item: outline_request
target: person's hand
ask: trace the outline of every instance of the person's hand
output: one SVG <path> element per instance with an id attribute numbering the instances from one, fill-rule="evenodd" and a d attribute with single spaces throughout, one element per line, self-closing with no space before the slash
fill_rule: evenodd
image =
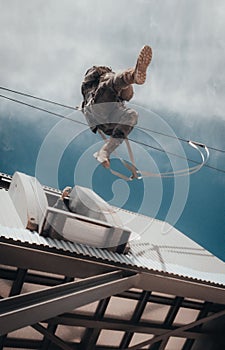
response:
<path id="1" fill-rule="evenodd" d="M 63 199 L 66 197 L 68 197 L 72 189 L 72 187 L 68 186 L 64 188 L 62 192 L 61 197 Z"/>

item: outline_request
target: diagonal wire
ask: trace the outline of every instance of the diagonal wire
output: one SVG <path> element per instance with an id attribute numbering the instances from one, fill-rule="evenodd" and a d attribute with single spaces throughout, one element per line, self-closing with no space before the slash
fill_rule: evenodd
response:
<path id="1" fill-rule="evenodd" d="M 87 123 L 76 120 L 62 114 L 50 111 L 47 109 L 36 106 L 7 96 L 0 94 L 0 97 L 11 101 L 20 104 L 30 107 L 34 109 L 42 111 L 60 118 L 69 120 L 82 125 L 88 126 L 88 124 Z M 186 160 L 197 164 L 201 164 L 200 163 L 192 159 L 174 153 L 169 151 L 166 151 L 160 148 L 150 145 L 146 143 L 129 138 L 129 140 L 133 142 L 150 148 L 168 154 L 175 156 L 182 159 L 186 159 Z M 44 101 L 59 105 L 64 107 L 71 108 L 74 110 L 79 110 L 78 107 L 72 107 L 56 103 L 52 101 L 48 100 L 42 99 Z M 225 173 L 225 170 L 212 166 L 208 164 L 206 164 L 203 166 L 210 168 L 219 172 Z M 24 94 L 26 96 L 33 97 L 32 95 Z M 188 142 L 190 142 L 184 139 L 183 140 L 183 141 Z M 225 151 L 220 150 L 224 153 Z M 168 135 L 164 134 L 166 135 L 164 136 L 170 136 Z M 3 88 L 1 87 L 0 87 L 1 90 Z M 177 137 L 171 136 L 175 138 Z M 41 98 L 36 98 L 39 99 Z"/>
<path id="2" fill-rule="evenodd" d="M 0 97 L 17 103 L 33 108 L 38 110 L 43 111 L 52 115 L 56 116 L 60 118 L 69 120 L 75 122 L 79 124 L 86 125 L 87 127 L 87 124 L 83 122 L 76 120 L 73 119 L 67 116 L 54 112 L 47 110 L 47 109 L 32 105 L 22 101 L 0 94 Z M 76 108 L 75 110 L 77 110 Z"/>
<path id="3" fill-rule="evenodd" d="M 26 93 L 16 90 L 11 89 L 1 86 L 0 85 L 0 89 L 6 91 L 10 92 L 24 96 L 35 99 L 45 102 L 53 104 L 59 106 L 69 109 L 74 110 L 79 110 L 79 108 L 64 104 L 48 99 L 43 98 L 30 94 Z M 175 139 L 177 139 L 184 142 L 188 142 L 189 140 L 186 139 L 181 137 L 171 135 L 161 132 L 148 128 L 138 126 L 138 129 L 151 132 L 157 134 L 167 137 Z M 207 146 L 207 148 L 215 151 L 225 153 L 225 150 L 220 149 L 215 147 L 209 146 Z"/>

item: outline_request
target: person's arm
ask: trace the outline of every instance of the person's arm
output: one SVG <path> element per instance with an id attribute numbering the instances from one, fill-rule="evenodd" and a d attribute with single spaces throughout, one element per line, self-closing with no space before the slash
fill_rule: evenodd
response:
<path id="1" fill-rule="evenodd" d="M 69 211 L 69 209 L 66 203 L 66 197 L 68 197 L 72 189 L 71 187 L 67 186 L 68 187 L 64 188 L 61 195 L 58 199 L 54 206 L 54 208 L 60 209 L 63 210 Z"/>

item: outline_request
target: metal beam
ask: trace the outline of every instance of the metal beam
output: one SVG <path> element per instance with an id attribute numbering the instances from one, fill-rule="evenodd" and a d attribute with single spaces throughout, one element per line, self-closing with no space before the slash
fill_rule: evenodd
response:
<path id="1" fill-rule="evenodd" d="M 144 346 L 153 344 L 157 342 L 168 338 L 172 336 L 175 336 L 180 337 L 180 334 L 184 331 L 188 331 L 188 330 L 200 325 L 221 317 L 224 316 L 225 316 L 225 310 L 219 312 L 206 317 L 202 318 L 201 319 L 175 329 L 158 336 L 159 337 L 156 337 L 140 343 L 136 345 L 126 349 L 124 350 L 138 350 Z"/>
<path id="2" fill-rule="evenodd" d="M 153 303 L 167 305 L 173 305 L 174 301 L 175 295 L 170 297 L 171 296 L 160 295 L 154 294 L 150 294 L 149 299 L 148 301 Z M 182 304 L 181 302 L 181 307 L 189 309 L 199 310 L 200 312 L 204 306 L 204 302 L 202 301 L 183 299 Z M 116 294 L 117 297 L 129 299 L 138 301 L 140 298 L 141 292 L 133 291 L 134 290 L 130 290 L 124 292 L 117 295 Z M 210 303 L 211 305 L 210 311 L 215 313 L 216 312 L 223 311 L 225 302 L 223 300 L 223 304 L 214 303 Z M 166 292 L 164 289 L 164 293 Z M 155 289 L 154 292 L 156 292 Z"/>
<path id="3" fill-rule="evenodd" d="M 179 329 L 179 327 L 171 326 L 166 327 L 161 324 L 157 323 L 149 322 L 140 322 L 138 323 L 125 320 L 117 319 L 113 318 L 105 317 L 101 320 L 96 320 L 93 316 L 76 314 L 64 314 L 54 318 L 50 320 L 53 324 L 58 324 L 66 326 L 73 326 L 89 328 L 113 330 L 135 333 L 142 333 L 149 334 L 162 335 L 170 331 Z M 186 338 L 201 339 L 206 337 L 206 333 L 199 331 L 188 331 L 179 332 L 179 337 Z"/>
<path id="4" fill-rule="evenodd" d="M 146 305 L 148 302 L 150 294 L 150 292 L 143 291 L 138 302 L 136 306 L 133 314 L 131 318 L 131 322 L 138 324 L 139 320 L 140 320 L 146 306 Z M 129 331 L 125 333 L 121 341 L 120 345 L 120 349 L 124 349 L 124 348 L 128 347 L 133 336 L 133 334 L 134 332 Z"/>
<path id="5" fill-rule="evenodd" d="M 20 294 L 27 272 L 27 269 L 17 269 L 16 276 L 16 277 L 11 288 L 10 292 L 9 297 L 14 296 Z"/>
<path id="6" fill-rule="evenodd" d="M 48 349 L 50 344 L 51 344 L 51 339 L 50 341 L 49 337 L 44 336 L 42 343 L 42 346 L 39 348 L 42 350 L 46 350 Z M 56 331 L 58 326 L 57 324 L 53 324 L 50 322 L 49 324 L 48 322 L 47 330 L 50 334 L 54 335 Z"/>
<path id="7" fill-rule="evenodd" d="M 14 338 L 15 337 L 6 339 L 5 349 L 9 349 L 13 350 L 15 348 L 16 350 L 19 349 L 37 349 L 37 350 L 41 349 L 42 341 L 40 340 L 34 339 Z M 70 348 L 70 349 L 75 350 L 80 350 L 79 348 L 79 344 L 77 343 L 73 343 L 65 342 L 63 343 L 71 347 Z M 55 350 L 61 349 L 60 346 L 57 345 L 53 343 L 49 346 L 48 350 L 50 349 Z"/>
<path id="8" fill-rule="evenodd" d="M 26 269 L 26 268 L 70 276 L 82 278 L 119 269 L 126 271 L 130 271 L 140 273 L 139 288 L 146 291 L 153 290 L 157 292 L 165 293 L 165 285 L 169 294 L 198 299 L 210 302 L 223 304 L 225 299 L 225 286 L 213 285 L 202 281 L 198 281 L 187 278 L 156 272 L 148 271 L 136 266 L 130 266 L 111 261 L 106 261 L 91 257 L 85 257 L 78 254 L 62 251 L 55 248 L 36 246 L 1 238 L 0 245 L 0 264 L 4 264 Z"/>
<path id="9" fill-rule="evenodd" d="M 181 306 L 184 299 L 183 297 L 179 297 L 177 296 L 174 300 L 173 304 L 170 308 L 163 324 L 165 326 L 170 326 L 172 325 L 177 314 Z M 152 347 L 150 344 L 149 350 L 163 350 L 165 347 L 168 340 L 166 337 L 165 339 L 153 344 Z"/>
<path id="10" fill-rule="evenodd" d="M 8 337 L 5 342 L 5 349 L 15 349 L 39 349 L 41 345 L 42 341 L 41 340 L 33 339 L 27 339 L 10 337 L 10 338 Z"/>
<path id="11" fill-rule="evenodd" d="M 129 274 L 119 271 L 107 273 L 96 277 L 91 277 L 78 282 L 72 282 L 40 291 L 25 294 L 0 300 L 0 335 L 2 335 L 12 331 L 47 319 L 72 310 L 76 308 L 107 297 L 131 288 L 137 284 L 138 274 Z"/>
<path id="12" fill-rule="evenodd" d="M 25 277 L 24 283 L 29 283 L 38 285 L 53 286 L 67 282 L 74 280 L 70 276 L 69 280 L 65 280 L 65 277 L 61 276 L 62 277 L 51 275 L 49 273 L 49 276 L 44 274 L 44 276 L 41 272 L 37 273 L 32 273 L 28 271 Z M 0 268 L 0 279 L 12 280 L 14 281 L 16 277 L 17 272 L 16 271 L 5 268 Z"/>
<path id="13" fill-rule="evenodd" d="M 9 296 L 10 297 L 20 294 L 20 293 L 22 289 L 25 278 L 27 273 L 27 269 L 17 269 L 14 282 L 13 283 L 10 291 Z M 0 336 L 0 350 L 4 348 L 4 344 L 7 336 L 7 334 Z"/>
<path id="14" fill-rule="evenodd" d="M 81 344 L 81 349 L 90 350 L 94 348 L 94 345 L 96 345 L 101 329 L 93 327 L 94 328 L 87 328 L 84 334 Z M 110 297 L 108 297 L 108 298 L 100 300 L 93 318 L 95 322 L 98 321 L 102 320 L 110 300 Z"/>
<path id="15" fill-rule="evenodd" d="M 28 244 L 24 245 L 14 241 L 7 240 L 3 242 L 1 237 L 0 246 L 0 264 L 18 267 L 24 269 L 30 269 L 40 271 L 48 272 L 65 276 L 84 278 L 98 274 L 116 270 L 119 267 L 111 266 L 105 262 L 101 262 L 83 257 L 78 257 L 75 253 L 63 252 L 53 248 L 37 246 L 33 247 Z"/>
<path id="16" fill-rule="evenodd" d="M 200 318 L 206 317 L 211 310 L 212 308 L 212 303 L 205 302 L 204 306 L 200 312 L 197 318 L 197 320 L 202 319 Z M 191 349 L 193 345 L 195 340 L 193 339 L 187 339 L 187 340 L 184 345 L 182 350 L 191 350 Z M 202 324 L 192 329 L 195 330 L 200 330 L 202 326 Z"/>
<path id="17" fill-rule="evenodd" d="M 176 296 L 169 296 L 153 294 L 151 294 L 150 293 L 148 302 L 150 302 L 158 304 L 169 305 L 173 305 L 174 303 L 174 297 Z M 138 301 L 140 298 L 141 293 L 135 291 L 129 290 L 117 295 L 119 297 Z M 193 309 L 201 309 L 202 305 L 202 303 L 200 302 L 185 300 L 183 300 L 182 305 L 184 307 L 190 308 Z"/>
<path id="18" fill-rule="evenodd" d="M 225 296 L 225 287 L 220 285 L 211 285 L 205 282 L 198 281 L 177 276 L 154 274 L 150 272 L 141 272 L 140 277 L 139 288 L 145 290 L 153 290 L 157 292 L 165 293 L 165 284 L 166 286 L 166 293 L 174 295 L 178 295 L 182 297 L 197 299 L 210 302 L 224 304 Z"/>
<path id="19" fill-rule="evenodd" d="M 52 334 L 45 328 L 42 325 L 38 324 L 34 324 L 36 325 L 32 325 L 32 329 L 33 328 L 37 331 L 42 334 L 53 343 L 59 347 L 64 350 L 73 350 L 73 348 L 68 345 L 64 342 L 58 337 Z"/>
<path id="20" fill-rule="evenodd" d="M 182 297 L 176 297 L 173 304 L 170 308 L 164 322 L 165 326 L 172 325 L 173 322 L 182 304 L 184 298 Z"/>
<path id="21" fill-rule="evenodd" d="M 47 331 L 45 328 L 44 330 L 48 332 L 47 333 L 47 335 L 44 334 L 44 337 L 42 343 L 41 350 L 45 350 L 49 349 L 49 347 L 51 343 L 51 337 L 49 337 L 49 334 L 54 336 L 54 335 L 56 331 L 58 326 L 57 324 L 53 324 L 50 322 L 49 322 L 47 327 Z M 68 282 L 72 282 L 74 279 L 70 277 L 66 277 L 65 275 L 64 282 L 64 283 Z M 55 345 L 57 344 L 55 343 L 54 343 Z"/>

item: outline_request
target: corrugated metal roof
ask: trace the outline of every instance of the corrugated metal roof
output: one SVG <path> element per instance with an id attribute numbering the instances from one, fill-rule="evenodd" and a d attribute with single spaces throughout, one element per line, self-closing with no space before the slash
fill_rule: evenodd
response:
<path id="1" fill-rule="evenodd" d="M 0 226 L 0 237 L 21 242 L 26 242 L 33 245 L 44 246 L 74 253 L 87 257 L 92 257 L 110 262 L 146 269 L 172 274 L 215 284 L 220 284 L 225 286 L 225 264 L 217 258 L 199 246 L 197 245 L 193 242 L 192 249 L 199 249 L 199 251 L 195 251 L 196 256 L 192 255 L 194 251 L 190 251 L 190 243 L 188 239 L 189 249 L 185 249 L 180 251 L 172 246 L 168 245 L 161 246 L 147 242 L 142 239 L 139 241 L 134 241 L 130 243 L 131 249 L 129 253 L 125 255 L 111 252 L 106 250 L 83 245 L 66 241 L 61 241 L 49 238 L 42 237 L 37 233 L 24 229 L 12 228 Z M 180 256 L 180 260 L 176 259 L 179 263 L 168 261 L 169 253 L 174 257 Z M 200 265 L 197 265 L 193 268 L 193 256 L 196 262 L 202 261 Z M 182 261 L 188 261 L 187 256 L 191 262 L 192 261 L 191 265 L 184 265 Z"/>
<path id="2" fill-rule="evenodd" d="M 8 193 L 9 192 L 2 189 L 0 191 L 0 209 L 1 207 L 0 214 L 0 222 L 2 225 L 20 228 L 24 227 L 23 226 L 23 225 L 10 197 L 8 194 Z"/>

